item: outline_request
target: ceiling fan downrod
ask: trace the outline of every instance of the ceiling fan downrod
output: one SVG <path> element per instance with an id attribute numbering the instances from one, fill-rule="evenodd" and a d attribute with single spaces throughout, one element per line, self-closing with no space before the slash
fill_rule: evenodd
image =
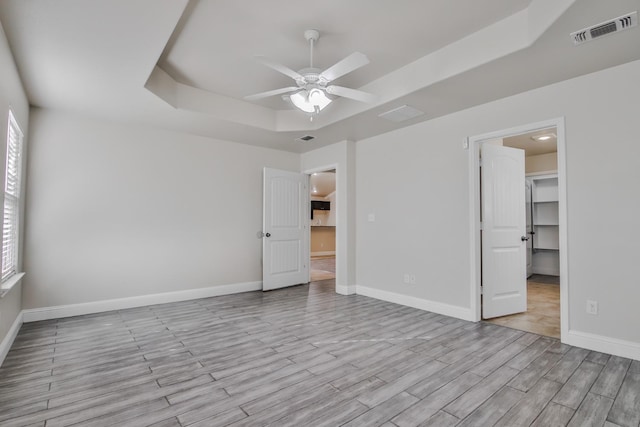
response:
<path id="1" fill-rule="evenodd" d="M 311 29 L 313 30 L 307 30 L 304 32 L 304 36 L 307 41 L 309 41 L 310 45 L 310 64 L 309 68 L 313 68 L 313 54 L 314 44 L 319 38 L 319 31 L 315 30 Z"/>

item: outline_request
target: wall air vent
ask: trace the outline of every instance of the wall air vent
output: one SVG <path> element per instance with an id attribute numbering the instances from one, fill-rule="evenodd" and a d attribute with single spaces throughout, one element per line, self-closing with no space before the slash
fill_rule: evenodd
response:
<path id="1" fill-rule="evenodd" d="M 609 34 L 625 30 L 637 26 L 638 22 L 637 11 L 633 12 L 605 22 L 577 31 L 570 34 L 571 38 L 576 46 L 578 45 Z"/>
<path id="2" fill-rule="evenodd" d="M 296 139 L 299 141 L 306 142 L 307 142 L 311 140 L 315 139 L 315 137 L 310 135 L 306 135 Z"/>

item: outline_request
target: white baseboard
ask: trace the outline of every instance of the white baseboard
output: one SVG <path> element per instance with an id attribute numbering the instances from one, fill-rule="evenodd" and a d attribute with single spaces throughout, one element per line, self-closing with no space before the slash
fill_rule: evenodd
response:
<path id="1" fill-rule="evenodd" d="M 311 251 L 310 256 L 335 256 L 336 252 L 337 251 L 321 251 L 319 252 L 312 252 Z"/>
<path id="2" fill-rule="evenodd" d="M 49 307 L 29 309 L 23 310 L 23 322 L 30 322 L 68 317 L 145 306 L 190 300 L 260 290 L 262 289 L 262 281 L 248 282 L 171 292 L 116 299 Z"/>
<path id="3" fill-rule="evenodd" d="M 470 308 L 461 307 L 405 295 L 358 285 L 356 288 L 356 293 L 362 295 L 386 301 L 448 316 L 470 321 L 475 321 L 473 314 Z"/>
<path id="4" fill-rule="evenodd" d="M 336 283 L 336 293 L 343 295 L 352 295 L 357 293 L 357 289 L 356 285 L 337 285 Z"/>
<path id="5" fill-rule="evenodd" d="M 537 267 L 532 269 L 532 273 L 535 274 L 547 275 L 556 276 L 560 276 L 560 274 L 559 269 L 551 267 L 550 268 L 544 267 Z"/>
<path id="6" fill-rule="evenodd" d="M 262 289 L 262 282 L 258 281 L 225 285 L 196 289 L 85 303 L 22 310 L 18 315 L 4 338 L 0 343 L 0 366 L 6 357 L 14 341 L 23 322 L 29 322 L 52 319 L 166 303 L 255 291 Z M 336 292 L 343 295 L 359 294 L 365 296 L 470 321 L 475 321 L 470 309 L 400 294 L 359 285 L 336 285 Z M 640 343 L 572 330 L 563 335 L 563 343 L 592 350 L 623 357 L 640 360 Z"/>
<path id="7" fill-rule="evenodd" d="M 563 334 L 563 338 L 562 342 L 566 344 L 600 352 L 637 360 L 640 360 L 640 343 L 633 342 L 589 333 L 571 330 L 566 334 Z"/>
<path id="8" fill-rule="evenodd" d="M 16 318 L 13 323 L 9 330 L 0 344 L 0 366 L 1 366 L 9 351 L 23 323 L 23 311 L 21 311 Z"/>

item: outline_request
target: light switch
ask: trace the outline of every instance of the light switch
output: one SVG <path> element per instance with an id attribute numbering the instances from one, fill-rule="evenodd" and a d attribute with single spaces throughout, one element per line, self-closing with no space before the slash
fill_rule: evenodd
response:
<path id="1" fill-rule="evenodd" d="M 371 222 L 375 222 L 375 214 L 371 213 L 369 214 L 368 215 L 368 221 Z"/>

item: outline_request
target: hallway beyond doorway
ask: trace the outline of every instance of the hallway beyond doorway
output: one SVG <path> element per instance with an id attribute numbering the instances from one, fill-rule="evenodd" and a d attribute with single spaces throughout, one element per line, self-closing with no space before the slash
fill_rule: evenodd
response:
<path id="1" fill-rule="evenodd" d="M 335 279 L 335 256 L 315 256 L 311 257 L 311 261 L 310 280 L 312 282 L 330 279 Z"/>

